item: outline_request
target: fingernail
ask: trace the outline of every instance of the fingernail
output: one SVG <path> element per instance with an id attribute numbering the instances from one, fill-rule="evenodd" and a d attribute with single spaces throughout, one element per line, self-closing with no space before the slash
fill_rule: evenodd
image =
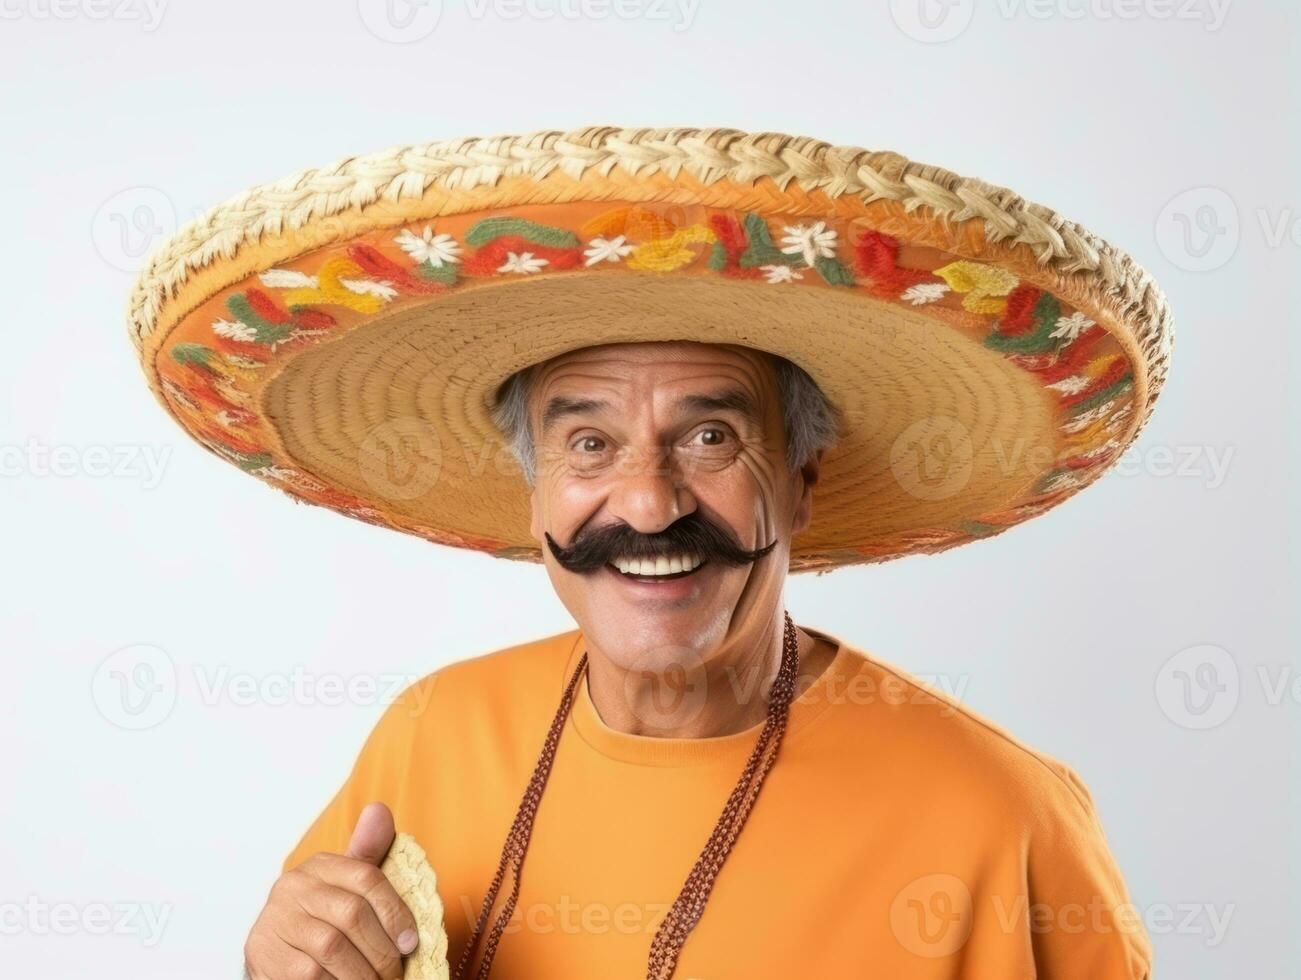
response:
<path id="1" fill-rule="evenodd" d="M 397 941 L 398 948 L 403 955 L 408 954 L 414 950 L 418 943 L 418 937 L 417 932 L 413 929 L 409 929 L 400 934 Z"/>

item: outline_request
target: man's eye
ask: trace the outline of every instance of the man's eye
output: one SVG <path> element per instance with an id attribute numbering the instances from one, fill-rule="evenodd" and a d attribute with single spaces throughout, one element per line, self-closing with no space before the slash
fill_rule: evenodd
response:
<path id="1" fill-rule="evenodd" d="M 578 451 L 584 453 L 598 453 L 605 450 L 605 441 L 595 436 L 587 436 L 581 438 L 574 443 L 574 448 Z"/>
<path id="2" fill-rule="evenodd" d="M 689 445 L 709 448 L 718 447 L 726 445 L 730 437 L 729 433 L 724 429 L 717 427 L 710 427 L 699 430 L 690 441 Z"/>

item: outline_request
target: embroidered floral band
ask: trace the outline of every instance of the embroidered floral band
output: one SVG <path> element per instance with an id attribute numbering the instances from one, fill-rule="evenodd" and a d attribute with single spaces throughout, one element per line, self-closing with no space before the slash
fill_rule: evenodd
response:
<path id="1" fill-rule="evenodd" d="M 824 221 L 709 209 L 606 205 L 571 228 L 573 209 L 535 205 L 514 212 L 393 228 L 308 253 L 219 292 L 189 314 L 169 335 L 156 360 L 162 395 L 182 424 L 208 448 L 295 497 L 438 542 L 536 560 L 536 552 L 514 542 L 430 527 L 336 485 L 286 456 L 260 406 L 264 384 L 290 359 L 404 305 L 430 303 L 482 280 L 619 272 L 651 276 L 684 275 L 754 281 L 753 289 L 829 289 L 857 293 L 907 310 L 929 314 L 942 329 L 962 330 L 1038 383 L 1056 413 L 1060 447 L 1023 499 L 1007 509 L 800 559 L 799 568 L 814 568 L 947 547 L 995 532 L 1041 512 L 1095 477 L 1120 452 L 1133 409 L 1133 367 L 1120 342 L 1087 315 L 1002 267 L 904 244 L 889 235 L 855 222 L 834 226 Z"/>

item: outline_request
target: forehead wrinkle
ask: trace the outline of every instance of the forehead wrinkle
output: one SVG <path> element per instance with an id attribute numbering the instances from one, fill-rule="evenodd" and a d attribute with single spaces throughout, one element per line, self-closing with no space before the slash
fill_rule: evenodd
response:
<path id="1" fill-rule="evenodd" d="M 699 351 L 692 349 L 655 350 L 643 348 L 629 354 L 614 350 L 591 349 L 577 356 L 570 355 L 545 367 L 536 387 L 543 396 L 539 428 L 543 437 L 560 418 L 582 413 L 607 414 L 621 402 L 640 402 L 647 399 L 653 416 L 677 390 L 696 385 L 703 389 L 673 398 L 670 410 L 677 415 L 708 411 L 735 411 L 762 432 L 768 429 L 775 389 L 757 353 L 746 350 L 733 352 L 707 346 Z M 573 395 L 562 394 L 546 397 L 547 388 L 577 389 Z M 614 399 L 596 397 L 592 389 L 602 389 Z"/>

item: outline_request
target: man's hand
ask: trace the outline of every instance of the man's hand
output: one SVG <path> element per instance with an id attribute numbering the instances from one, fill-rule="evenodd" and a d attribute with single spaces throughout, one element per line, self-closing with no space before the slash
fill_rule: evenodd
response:
<path id="1" fill-rule="evenodd" d="M 402 977 L 401 957 L 417 946 L 417 933 L 413 916 L 379 868 L 395 837 L 394 817 L 383 803 L 372 803 L 361 812 L 345 856 L 319 852 L 283 875 L 273 884 L 267 903 L 250 931 L 244 950 L 246 967 L 252 980 L 391 980 Z"/>

